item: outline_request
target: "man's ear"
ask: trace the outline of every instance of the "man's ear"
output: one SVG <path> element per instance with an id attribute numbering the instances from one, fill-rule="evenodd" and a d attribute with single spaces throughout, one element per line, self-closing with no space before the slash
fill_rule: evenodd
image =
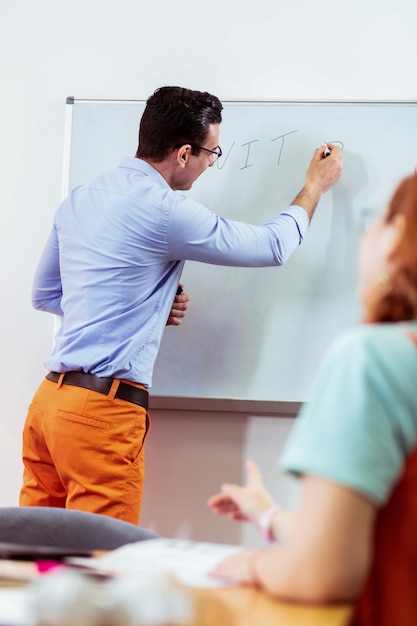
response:
<path id="1" fill-rule="evenodd" d="M 177 162 L 180 167 L 184 168 L 186 165 L 191 155 L 192 149 L 190 144 L 184 144 L 184 145 L 180 147 L 177 151 Z"/>

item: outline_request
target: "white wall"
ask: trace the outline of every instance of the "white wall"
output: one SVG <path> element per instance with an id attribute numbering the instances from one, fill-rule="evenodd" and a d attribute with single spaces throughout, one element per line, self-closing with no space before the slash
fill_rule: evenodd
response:
<path id="1" fill-rule="evenodd" d="M 44 373 L 43 362 L 51 347 L 52 318 L 31 309 L 30 294 L 33 272 L 61 195 L 66 97 L 144 99 L 160 84 L 177 84 L 213 92 L 223 99 L 417 99 L 415 75 L 417 7 L 415 0 L 352 0 L 342 3 L 335 0 L 213 0 L 204 3 L 193 0 L 71 0 L 3 0 L 0 24 L 1 93 L 0 208 L 0 243 L 2 307 L 0 385 L 0 505 L 16 505 L 21 478 L 20 437 L 27 406 Z M 255 456 L 267 472 L 274 492 L 284 487 L 284 502 L 292 502 L 294 491 L 275 471 L 275 458 L 287 434 L 289 422 L 266 417 L 201 414 L 185 415 L 157 410 L 148 449 L 148 473 L 142 522 L 166 534 L 232 541 L 255 542 L 249 531 L 239 535 L 234 527 L 207 515 L 204 501 L 222 480 L 240 480 L 245 456 Z"/>

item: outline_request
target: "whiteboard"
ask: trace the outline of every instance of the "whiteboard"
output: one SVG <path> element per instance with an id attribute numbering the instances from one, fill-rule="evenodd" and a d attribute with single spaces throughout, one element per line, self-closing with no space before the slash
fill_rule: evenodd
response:
<path id="1" fill-rule="evenodd" d="M 166 329 L 155 367 L 152 395 L 171 400 L 175 398 L 195 399 L 198 407 L 214 399 L 219 410 L 222 400 L 247 404 L 265 401 L 270 407 L 282 403 L 300 403 L 308 400 L 312 382 L 323 354 L 336 335 L 359 321 L 360 311 L 356 299 L 356 257 L 359 238 L 365 227 L 385 205 L 399 179 L 415 170 L 417 162 L 417 102 L 347 102 L 225 101 L 219 141 L 225 155 L 197 180 L 188 194 L 222 216 L 257 224 L 267 221 L 276 211 L 289 205 L 303 185 L 306 170 L 314 149 L 323 142 L 343 141 L 344 172 L 340 181 L 321 199 L 305 240 L 283 267 L 256 269 L 221 267 L 192 262 L 185 263 L 182 281 L 191 298 L 189 310 L 181 326 Z M 64 170 L 65 186 L 67 190 L 118 164 L 122 157 L 136 153 L 139 122 L 145 101 L 83 100 L 68 97 L 67 156 Z"/>

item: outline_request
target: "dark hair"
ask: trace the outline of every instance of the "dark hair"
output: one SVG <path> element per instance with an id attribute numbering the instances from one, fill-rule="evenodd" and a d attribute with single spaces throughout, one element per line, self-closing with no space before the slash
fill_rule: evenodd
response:
<path id="1" fill-rule="evenodd" d="M 396 189 L 389 203 L 384 216 L 385 222 L 389 223 L 396 215 L 403 214 L 405 225 L 402 238 L 390 258 L 392 268 L 388 280 L 376 289 L 369 301 L 365 317 L 365 322 L 399 322 L 417 319 L 417 175 L 415 174 L 403 179 Z"/>
<path id="2" fill-rule="evenodd" d="M 140 122 L 139 133 L 139 144 L 136 156 L 140 158 L 149 159 L 160 162 L 166 158 L 172 150 L 185 144 L 191 144 L 194 155 L 199 153 L 197 146 L 203 144 L 207 136 L 210 124 L 220 124 L 222 119 L 221 114 L 223 107 L 218 98 L 206 92 L 202 92 L 174 86 L 166 86 L 158 89 L 148 98 L 146 106 Z"/>

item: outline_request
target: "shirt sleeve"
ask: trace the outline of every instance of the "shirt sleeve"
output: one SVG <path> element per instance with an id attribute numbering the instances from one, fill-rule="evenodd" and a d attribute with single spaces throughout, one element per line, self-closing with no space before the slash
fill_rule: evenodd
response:
<path id="1" fill-rule="evenodd" d="M 55 227 L 53 227 L 47 241 L 35 273 L 32 290 L 32 304 L 35 309 L 52 313 L 61 316 L 63 315 L 61 304 L 62 296 L 62 289 L 59 258 L 59 246 L 57 233 Z"/>
<path id="2" fill-rule="evenodd" d="M 417 369 L 417 355 L 415 349 L 402 330 L 393 332 L 377 329 L 375 333 L 362 328 L 348 333 L 334 344 L 324 361 L 313 389 L 310 403 L 304 405 L 287 442 L 281 462 L 284 469 L 297 475 L 313 474 L 357 490 L 377 503 L 385 502 L 403 467 L 405 459 L 417 440 L 415 381 Z"/>
<path id="3" fill-rule="evenodd" d="M 264 267 L 284 264 L 292 253 L 303 240 L 309 224 L 308 216 L 302 207 L 294 205 L 281 212 L 263 225 L 255 225 L 223 218 L 185 196 L 180 196 L 174 204 L 169 215 L 168 228 L 168 236 L 169 248 L 172 258 L 190 260 L 226 266 L 247 267 Z"/>

